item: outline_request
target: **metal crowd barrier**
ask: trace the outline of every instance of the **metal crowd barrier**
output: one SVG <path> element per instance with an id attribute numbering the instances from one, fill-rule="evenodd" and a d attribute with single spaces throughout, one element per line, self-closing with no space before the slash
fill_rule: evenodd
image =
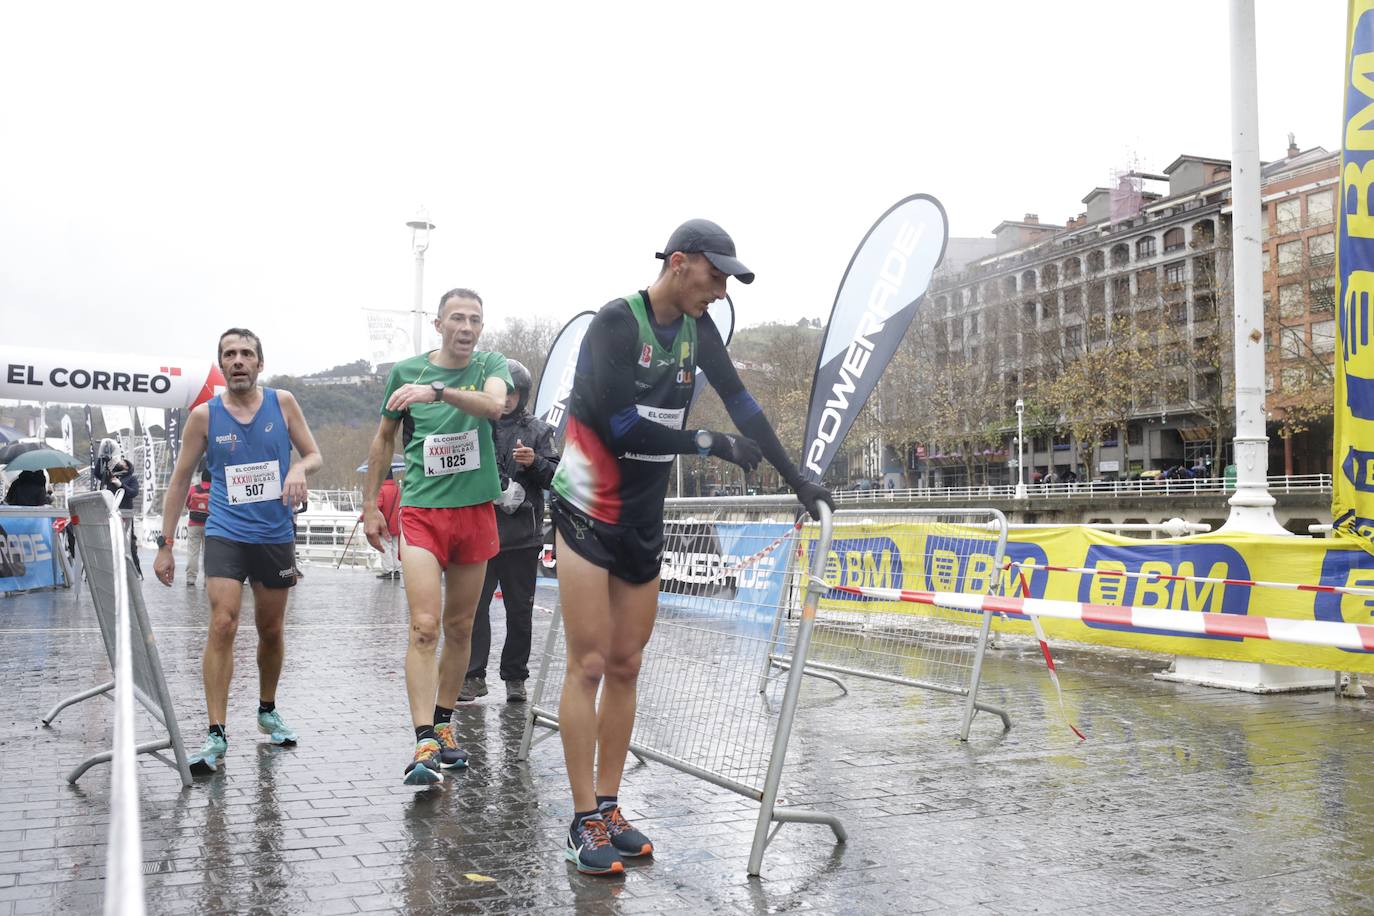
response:
<path id="1" fill-rule="evenodd" d="M 48 727 L 67 706 L 119 689 L 118 657 L 121 601 L 127 602 L 128 629 L 132 640 L 131 661 L 132 679 L 127 683 L 134 697 L 165 730 L 168 737 L 137 747 L 138 753 L 149 753 L 178 771 L 184 787 L 190 787 L 192 781 L 172 702 L 163 674 L 153 631 L 147 616 L 140 585 L 127 558 L 128 541 L 119 512 L 115 510 L 112 496 L 104 491 L 75 495 L 70 502 L 71 524 L 114 679 L 60 701 L 41 721 Z M 111 760 L 110 751 L 94 755 L 76 766 L 67 777 L 73 785 L 89 767 Z M 171 749 L 176 760 L 169 760 L 155 752 Z"/>
<path id="2" fill-rule="evenodd" d="M 760 802 L 748 873 L 759 874 L 765 849 L 782 824 L 792 822 L 827 824 L 841 843 L 847 836 L 835 815 L 778 806 L 777 797 L 805 666 L 789 671 L 780 707 L 759 690 L 759 672 L 774 651 L 773 628 L 782 601 L 800 600 L 789 649 L 792 656 L 805 662 L 825 586 L 821 577 L 831 538 L 832 521 L 827 509 L 820 523 L 797 528 L 786 515 L 772 521 L 731 521 L 739 500 L 713 508 L 699 504 L 686 512 L 677 504 L 669 514 L 659 610 L 653 637 L 644 651 L 639 681 L 638 711 L 629 749 L 638 757 L 659 762 Z M 527 759 L 533 745 L 550 737 L 552 730 L 535 738 L 536 727 L 558 729 L 559 697 L 567 669 L 560 610 L 555 615 L 540 660 L 518 758 Z M 795 562 L 799 537 L 814 545 L 813 566 Z M 769 508 L 780 508 L 784 503 L 770 499 Z"/>
<path id="3" fill-rule="evenodd" d="M 966 741 L 976 712 L 984 711 L 997 715 L 1007 729 L 1011 721 L 1005 709 L 978 700 L 981 668 L 989 638 L 992 615 L 831 592 L 821 602 L 811 649 L 804 665 L 807 674 L 827 679 L 848 690 L 836 674 L 871 679 L 960 696 L 965 699 L 959 734 Z M 998 591 L 1007 538 L 1007 520 L 996 509 L 903 509 L 899 510 L 845 510 L 835 514 L 834 537 L 823 567 L 827 586 L 934 590 L 986 594 Z M 768 658 L 768 666 L 787 668 L 795 662 L 796 621 L 787 614 L 792 602 L 782 603 L 773 625 L 773 643 L 780 647 Z M 802 549 L 815 548 L 803 537 Z"/>
<path id="4" fill-rule="evenodd" d="M 114 679 L 60 701 L 41 721 L 49 727 L 64 708 L 93 697 L 112 693 L 115 706 L 112 749 L 93 755 L 75 766 L 66 778 L 73 784 L 93 765 L 113 761 L 104 912 L 108 914 L 140 914 L 144 913 L 142 866 L 141 829 L 136 776 L 138 754 L 150 754 L 178 771 L 183 787 L 190 788 L 192 778 L 140 588 L 127 554 L 128 539 L 113 496 L 105 491 L 77 495 L 70 500 L 71 523 Z M 138 745 L 135 741 L 135 700 L 166 730 L 166 738 Z M 174 760 L 157 752 L 171 748 Z"/>

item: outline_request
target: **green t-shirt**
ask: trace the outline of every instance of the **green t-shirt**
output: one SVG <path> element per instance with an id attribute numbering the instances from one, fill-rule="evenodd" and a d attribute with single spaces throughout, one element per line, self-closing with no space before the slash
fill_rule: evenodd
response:
<path id="1" fill-rule="evenodd" d="M 508 392 L 515 390 L 504 355 L 495 352 L 475 351 L 464 369 L 447 369 L 431 363 L 427 353 L 397 362 L 388 376 L 381 413 L 385 418 L 402 418 L 406 475 L 402 488 L 401 505 L 428 508 L 458 508 L 495 500 L 501 492 L 490 421 L 470 415 L 444 402 L 414 404 L 406 411 L 388 411 L 384 405 L 396 389 L 405 384 L 427 384 L 442 380 L 448 389 L 481 391 L 490 377 L 503 379 Z"/>

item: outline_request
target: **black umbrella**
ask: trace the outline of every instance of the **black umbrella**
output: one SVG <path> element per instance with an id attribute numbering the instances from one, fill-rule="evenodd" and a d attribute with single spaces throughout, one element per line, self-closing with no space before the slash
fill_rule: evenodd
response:
<path id="1" fill-rule="evenodd" d="M 19 441 L 0 446 L 0 465 L 5 465 L 23 453 L 47 447 L 44 443 L 36 441 Z"/>

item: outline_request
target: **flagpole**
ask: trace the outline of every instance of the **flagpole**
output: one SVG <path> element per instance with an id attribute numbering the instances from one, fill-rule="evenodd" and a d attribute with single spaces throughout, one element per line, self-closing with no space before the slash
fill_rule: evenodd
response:
<path id="1" fill-rule="evenodd" d="M 1237 489 L 1230 499 L 1230 516 L 1222 531 L 1289 535 L 1276 520 L 1273 509 L 1276 501 L 1267 489 L 1268 439 L 1266 434 L 1264 343 L 1261 182 L 1258 136 L 1258 106 L 1254 0 L 1230 0 L 1231 55 L 1232 171 L 1232 225 L 1234 316 L 1235 406 L 1236 428 L 1234 443 Z"/>

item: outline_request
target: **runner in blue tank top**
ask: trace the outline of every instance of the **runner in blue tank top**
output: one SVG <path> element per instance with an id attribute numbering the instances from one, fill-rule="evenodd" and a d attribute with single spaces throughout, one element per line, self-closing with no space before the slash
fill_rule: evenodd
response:
<path id="1" fill-rule="evenodd" d="M 244 580 L 252 587 L 259 640 L 258 656 L 260 691 L 257 726 L 274 744 L 294 746 L 298 738 L 275 708 L 276 691 L 284 658 L 283 626 L 289 588 L 296 582 L 292 509 L 307 499 L 306 477 L 321 468 L 321 456 L 298 403 L 289 392 L 256 386 L 263 364 L 261 341 L 249 330 L 232 327 L 219 338 L 218 361 L 227 382 L 227 391 L 192 410 L 185 426 L 180 454 L 165 497 L 162 532 L 175 532 L 194 470 L 204 456 L 211 475 L 210 516 L 206 523 L 204 568 L 212 615 L 202 664 L 210 729 L 203 748 L 190 759 L 192 771 L 200 776 L 216 771 L 227 750 L 225 727 L 229 686 L 233 671 L 233 646 L 240 614 Z M 175 574 L 172 539 L 159 535 L 155 572 L 160 582 L 171 587 Z M 292 447 L 300 457 L 291 462 Z"/>

